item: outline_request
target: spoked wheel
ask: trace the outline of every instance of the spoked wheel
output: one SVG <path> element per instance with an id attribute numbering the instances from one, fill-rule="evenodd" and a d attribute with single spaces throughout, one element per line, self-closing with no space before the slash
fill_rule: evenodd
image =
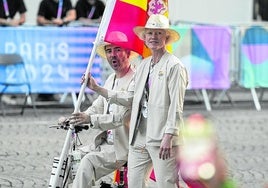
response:
<path id="1" fill-rule="evenodd" d="M 72 180 L 70 176 L 71 172 L 71 162 L 70 157 L 67 157 L 66 161 L 64 161 L 63 168 L 64 168 L 63 181 L 62 188 L 68 188 L 68 183 L 69 185 L 72 181 Z"/>
<path id="2" fill-rule="evenodd" d="M 58 179 L 58 182 L 56 182 L 56 188 L 67 188 L 71 180 L 70 176 L 71 164 L 69 157 L 67 157 L 64 161 L 62 167 L 61 166 L 61 171 L 60 175 Z M 49 187 L 52 187 L 52 182 L 56 181 L 55 180 L 55 176 L 56 170 L 58 168 L 59 162 L 59 157 L 54 157 L 52 168 L 50 180 Z"/>

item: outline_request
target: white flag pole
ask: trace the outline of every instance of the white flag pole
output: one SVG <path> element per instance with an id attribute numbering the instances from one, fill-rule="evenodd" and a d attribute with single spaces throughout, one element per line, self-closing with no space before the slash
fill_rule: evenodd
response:
<path id="1" fill-rule="evenodd" d="M 108 0 L 106 4 L 106 7 L 100 24 L 97 35 L 96 36 L 93 48 L 91 54 L 85 74 L 85 81 L 81 86 L 78 98 L 77 103 L 76 102 L 74 113 L 80 112 L 79 111 L 84 91 L 85 90 L 88 78 L 88 75 L 92 66 L 93 62 L 96 53 L 97 45 L 98 47 L 99 43 L 104 42 L 104 38 L 106 34 L 114 8 L 114 7 L 116 0 Z"/>
<path id="2" fill-rule="evenodd" d="M 83 95 L 87 84 L 88 76 L 89 73 L 92 66 L 95 55 L 96 55 L 96 51 L 97 47 L 100 43 L 100 42 L 104 42 L 104 38 L 106 34 L 111 18 L 114 8 L 116 0 L 107 0 L 104 13 L 96 36 L 92 51 L 90 55 L 90 56 L 85 74 L 85 81 L 82 85 L 79 92 L 78 99 L 75 106 L 74 113 L 78 113 L 80 111 L 80 107 Z M 64 161 L 67 157 L 70 146 L 71 137 L 72 135 L 72 131 L 75 127 L 71 124 L 66 136 L 64 144 L 59 160 L 54 179 L 52 182 L 52 188 L 58 188 L 60 183 L 59 181 L 61 169 Z"/>

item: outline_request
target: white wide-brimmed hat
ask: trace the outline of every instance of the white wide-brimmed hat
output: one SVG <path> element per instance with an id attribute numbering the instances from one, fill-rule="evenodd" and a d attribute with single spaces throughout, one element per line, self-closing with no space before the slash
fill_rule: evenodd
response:
<path id="1" fill-rule="evenodd" d="M 105 46 L 108 45 L 114 45 L 119 46 L 123 48 L 125 47 L 128 42 L 128 38 L 127 38 L 126 34 L 123 33 L 119 31 L 113 31 L 109 33 L 108 34 L 106 39 L 110 42 L 103 42 L 98 45 L 96 51 L 102 58 L 107 59 L 105 51 Z M 133 58 L 138 56 L 139 54 L 133 51 L 130 52 L 130 57 L 128 58 Z"/>
<path id="2" fill-rule="evenodd" d="M 169 23 L 169 21 L 167 17 L 163 15 L 159 14 L 152 14 L 147 21 L 145 26 L 138 26 L 134 27 L 133 32 L 142 40 L 146 39 L 145 38 L 145 30 L 148 29 L 162 29 L 166 31 L 168 33 L 169 37 L 166 42 L 166 44 L 169 44 L 179 40 L 180 36 L 178 32 L 175 30 L 170 28 Z"/>

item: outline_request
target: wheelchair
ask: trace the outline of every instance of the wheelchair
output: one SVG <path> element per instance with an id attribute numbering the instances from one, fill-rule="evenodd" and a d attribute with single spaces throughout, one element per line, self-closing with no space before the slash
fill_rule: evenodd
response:
<path id="1" fill-rule="evenodd" d="M 76 126 L 72 130 L 68 120 L 63 124 L 55 126 L 51 126 L 50 128 L 54 128 L 59 129 L 71 131 L 71 138 L 69 142 L 68 143 L 68 150 L 67 152 L 62 159 L 64 163 L 60 164 L 60 157 L 54 157 L 52 167 L 50 179 L 48 188 L 49 187 L 53 187 L 53 184 L 56 184 L 56 188 L 67 188 L 70 183 L 72 182 L 75 177 L 76 172 L 81 159 L 81 154 L 78 149 L 78 147 L 82 144 L 78 134 L 83 130 L 88 130 L 89 128 L 87 125 L 83 126 Z M 56 172 L 59 167 L 60 171 L 58 178 L 56 178 Z"/>
<path id="2" fill-rule="evenodd" d="M 68 152 L 61 152 L 65 154 L 60 157 L 54 157 L 52 167 L 50 179 L 48 187 L 59 188 L 66 188 L 70 187 L 74 179 L 79 165 L 82 158 L 81 151 L 77 148 L 82 145 L 82 143 L 79 137 L 79 133 L 84 130 L 88 130 L 90 126 L 86 125 L 76 126 L 72 129 L 70 125 L 68 120 L 63 124 L 49 127 L 52 128 L 66 130 L 72 134 L 69 140 L 68 144 L 67 148 Z M 114 172 L 114 176 L 112 184 L 110 184 L 104 181 L 100 181 L 100 188 L 127 188 L 127 163 L 119 169 Z M 60 159 L 64 161 L 60 165 Z M 59 170 L 59 174 L 57 177 L 57 170 Z M 66 138 L 68 140 L 68 132 Z"/>

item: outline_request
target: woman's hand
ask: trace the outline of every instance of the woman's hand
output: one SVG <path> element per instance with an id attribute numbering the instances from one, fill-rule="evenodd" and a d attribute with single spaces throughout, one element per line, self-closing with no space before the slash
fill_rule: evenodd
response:
<path id="1" fill-rule="evenodd" d="M 170 134 L 164 134 L 163 138 L 161 142 L 159 156 L 159 158 L 164 160 L 170 158 L 171 154 L 172 142 L 172 137 L 174 137 Z"/>

